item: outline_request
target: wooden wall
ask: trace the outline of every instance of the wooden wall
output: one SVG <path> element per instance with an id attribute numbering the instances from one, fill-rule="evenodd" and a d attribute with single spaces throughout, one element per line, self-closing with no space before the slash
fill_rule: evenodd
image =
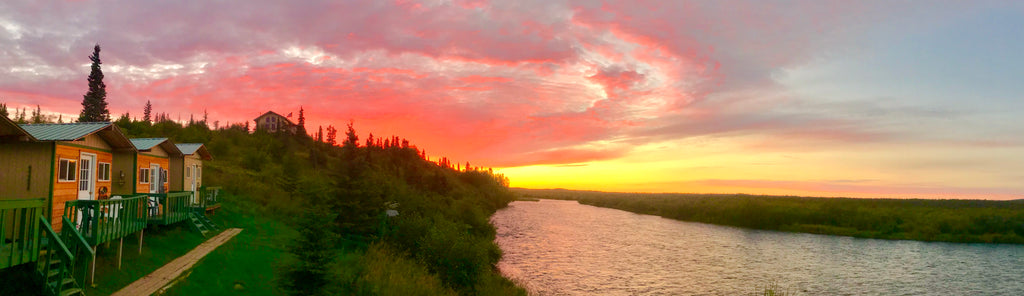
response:
<path id="1" fill-rule="evenodd" d="M 145 184 L 141 183 L 141 176 L 138 176 L 140 168 L 150 168 L 152 163 L 159 164 L 162 169 L 169 169 L 170 165 L 170 161 L 169 158 L 140 153 L 137 157 L 137 165 L 134 173 L 136 174 L 136 193 L 149 193 L 152 184 Z M 168 186 L 170 183 L 164 183 L 163 186 Z M 170 172 L 168 172 L 169 178 L 170 180 Z"/>
<path id="2" fill-rule="evenodd" d="M 76 172 L 76 180 L 63 182 L 58 179 L 59 170 L 59 161 L 61 158 L 70 159 L 78 161 L 82 152 L 95 154 L 97 158 L 96 162 L 113 163 L 113 154 L 107 149 L 100 150 L 95 148 L 88 148 L 81 146 L 84 141 L 76 141 L 74 142 L 61 142 L 56 145 L 56 154 L 54 160 L 55 163 L 52 178 L 53 182 L 53 195 L 51 219 L 55 231 L 59 231 L 61 224 L 61 218 L 64 213 L 65 202 L 78 199 L 78 181 L 80 177 Z M 99 181 L 97 179 L 96 184 L 97 196 L 99 188 L 104 186 L 111 190 L 111 181 Z M 76 166 L 76 170 L 79 168 L 80 162 Z M 96 174 L 95 178 L 98 179 L 98 174 Z M 94 164 L 94 171 L 97 167 Z"/>
<path id="3" fill-rule="evenodd" d="M 50 172 L 53 153 L 53 143 L 28 142 L 0 143 L 0 200 L 13 199 L 47 198 L 49 194 L 49 187 L 51 183 Z"/>

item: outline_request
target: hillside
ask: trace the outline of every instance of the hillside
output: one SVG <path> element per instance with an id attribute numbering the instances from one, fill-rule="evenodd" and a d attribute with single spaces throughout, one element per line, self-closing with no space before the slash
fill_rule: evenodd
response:
<path id="1" fill-rule="evenodd" d="M 214 218 L 229 227 L 250 227 L 248 237 L 244 231 L 234 244 L 225 245 L 226 250 L 239 250 L 234 254 L 217 251 L 204 261 L 226 264 L 198 264 L 194 276 L 170 290 L 168 294 L 225 293 L 245 282 L 253 294 L 331 295 L 344 294 L 368 295 L 503 294 L 524 294 L 523 290 L 502 277 L 494 267 L 502 253 L 493 242 L 495 231 L 488 221 L 490 215 L 513 199 L 505 178 L 482 169 L 453 169 L 444 158 L 437 163 L 426 160 L 422 151 L 405 140 L 396 137 L 360 140 L 350 124 L 339 146 L 319 141 L 303 134 L 250 132 L 242 124 L 212 130 L 202 121 L 185 126 L 169 121 L 152 124 L 122 117 L 116 124 L 131 137 L 170 137 L 176 142 L 203 142 L 215 158 L 205 164 L 204 184 L 223 187 L 227 195 L 222 212 Z M 244 278 L 212 289 L 192 289 L 189 282 L 208 283 L 200 275 L 209 273 L 225 278 Z M 263 273 L 248 275 L 251 269 L 263 269 L 273 266 L 273 275 Z M 254 285 L 263 287 L 264 291 L 252 291 Z"/>

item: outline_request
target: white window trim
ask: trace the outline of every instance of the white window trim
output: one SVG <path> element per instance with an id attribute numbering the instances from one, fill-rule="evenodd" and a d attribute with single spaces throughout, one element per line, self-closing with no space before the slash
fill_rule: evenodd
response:
<path id="1" fill-rule="evenodd" d="M 80 168 L 77 166 L 78 161 L 74 159 L 64 158 L 59 158 L 58 163 L 58 167 L 57 171 L 58 175 L 58 183 L 66 183 L 77 182 L 77 178 L 78 172 L 76 171 Z M 70 168 L 64 171 L 72 174 L 72 179 L 66 179 L 66 174 L 60 174 L 63 160 L 69 163 L 75 163 L 75 168 L 73 173 Z"/>
<path id="2" fill-rule="evenodd" d="M 107 162 L 97 162 L 97 174 L 96 181 L 101 182 L 108 182 L 112 179 L 110 179 L 111 163 Z M 103 165 L 104 166 L 106 166 L 106 170 L 104 175 Z M 105 179 L 104 177 L 105 174 Z"/>
<path id="3" fill-rule="evenodd" d="M 139 184 L 150 184 L 151 179 L 150 181 L 149 179 L 151 172 L 150 173 L 150 168 L 140 168 L 138 174 L 139 172 Z"/>

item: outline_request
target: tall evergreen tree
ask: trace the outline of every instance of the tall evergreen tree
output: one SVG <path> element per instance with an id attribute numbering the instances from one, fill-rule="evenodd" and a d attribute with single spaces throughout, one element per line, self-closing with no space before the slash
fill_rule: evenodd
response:
<path id="1" fill-rule="evenodd" d="M 27 120 L 26 117 L 26 112 L 24 107 L 23 107 L 17 115 L 15 121 L 16 122 L 20 124 L 24 124 L 29 122 Z"/>
<path id="2" fill-rule="evenodd" d="M 37 104 L 37 109 L 33 111 L 31 118 L 31 123 L 37 124 L 46 122 L 45 121 L 43 116 L 41 113 L 41 107 Z"/>
<path id="3" fill-rule="evenodd" d="M 6 117 L 9 116 L 9 115 L 6 104 L 4 103 L 0 103 L 0 116 Z"/>
<path id="4" fill-rule="evenodd" d="M 352 121 L 350 121 L 347 126 L 346 137 L 342 145 L 344 147 L 355 148 L 359 147 L 358 141 L 358 137 L 355 132 Z"/>
<path id="5" fill-rule="evenodd" d="M 329 125 L 327 129 L 326 140 L 327 143 L 333 146 L 336 145 L 337 129 L 332 126 L 334 125 Z"/>
<path id="6" fill-rule="evenodd" d="M 319 129 L 317 134 L 316 139 L 318 142 L 323 142 L 324 140 L 323 126 L 319 126 Z"/>
<path id="7" fill-rule="evenodd" d="M 94 48 L 94 53 L 89 57 L 92 62 L 91 68 L 91 72 L 88 78 L 89 86 L 88 92 L 84 95 L 82 103 L 83 107 L 78 122 L 87 122 L 110 121 L 110 114 L 107 108 L 105 85 L 102 81 L 104 77 L 101 68 L 100 51 L 100 47 L 97 43 Z"/>
<path id="8" fill-rule="evenodd" d="M 308 136 L 307 130 L 305 128 L 305 123 L 304 110 L 300 105 L 300 112 L 299 110 L 297 129 L 297 134 L 305 136 Z"/>
<path id="9" fill-rule="evenodd" d="M 144 108 L 144 114 L 143 121 L 152 123 L 151 122 L 152 109 L 152 105 L 150 101 L 148 99 Z"/>

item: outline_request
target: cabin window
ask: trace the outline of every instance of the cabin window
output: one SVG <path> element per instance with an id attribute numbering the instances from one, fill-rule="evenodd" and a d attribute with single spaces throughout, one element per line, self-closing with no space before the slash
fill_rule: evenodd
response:
<path id="1" fill-rule="evenodd" d="M 106 163 L 100 162 L 99 164 L 98 162 L 97 173 L 97 180 L 100 181 L 110 181 L 110 168 L 111 164 L 110 163 Z"/>
<path id="2" fill-rule="evenodd" d="M 188 167 L 187 165 L 185 172 L 185 177 L 187 178 L 191 178 L 191 167 Z"/>
<path id="3" fill-rule="evenodd" d="M 197 165 L 196 170 L 196 177 L 197 179 L 201 179 L 201 168 L 203 167 L 198 167 Z"/>
<path id="4" fill-rule="evenodd" d="M 59 160 L 59 169 L 58 182 L 72 182 L 76 180 L 76 164 L 77 164 L 76 160 L 70 159 L 63 159 L 63 158 Z"/>
<path id="5" fill-rule="evenodd" d="M 150 183 L 150 169 L 148 168 L 140 168 L 139 171 L 139 183 L 142 184 L 146 184 Z"/>
<path id="6" fill-rule="evenodd" d="M 167 175 L 168 171 L 165 169 L 161 169 L 159 179 L 160 177 L 160 183 L 167 183 L 168 181 Z"/>

